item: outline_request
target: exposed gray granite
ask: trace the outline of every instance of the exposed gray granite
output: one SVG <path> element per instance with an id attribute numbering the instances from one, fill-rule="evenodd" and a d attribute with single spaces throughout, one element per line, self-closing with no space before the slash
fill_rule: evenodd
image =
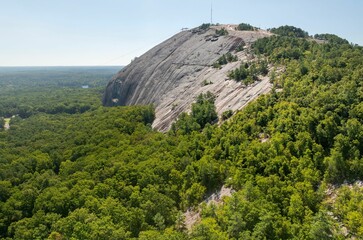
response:
<path id="1" fill-rule="evenodd" d="M 156 108 L 156 118 L 152 126 L 159 130 L 166 131 L 181 112 L 189 111 L 192 103 L 200 93 L 210 91 L 216 95 L 216 106 L 218 114 L 222 114 L 226 110 L 237 110 L 259 95 L 267 92 L 272 88 L 267 77 L 247 87 L 232 80 L 227 80 L 227 72 L 238 67 L 241 61 L 251 60 L 253 56 L 248 53 L 248 47 L 253 41 L 271 34 L 263 30 L 255 31 L 234 31 L 234 25 L 224 25 L 222 26 L 215 26 L 206 31 L 200 31 L 196 29 L 181 32 L 153 48 L 122 69 L 109 83 L 103 96 L 103 104 L 107 106 L 154 104 Z M 220 69 L 216 69 L 211 66 L 219 57 L 228 52 L 238 55 L 239 61 L 227 64 Z M 221 36 L 217 39 L 210 40 L 215 34 L 215 28 L 226 28 L 230 34 L 226 36 Z M 244 51 L 236 53 L 234 50 L 243 42 L 248 46 Z M 204 86 L 204 80 L 213 83 Z"/>

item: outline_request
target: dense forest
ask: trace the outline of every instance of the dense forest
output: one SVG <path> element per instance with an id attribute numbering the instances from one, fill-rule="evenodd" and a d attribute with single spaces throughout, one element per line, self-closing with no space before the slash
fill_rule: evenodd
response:
<path id="1" fill-rule="evenodd" d="M 191 112 L 182 114 L 166 135 L 150 128 L 154 117 L 153 106 L 114 107 L 106 108 L 99 105 L 101 94 L 98 88 L 90 89 L 61 88 L 54 90 L 59 96 L 59 104 L 70 105 L 77 104 L 90 106 L 83 110 L 50 112 L 55 100 L 51 94 L 41 97 L 44 91 L 19 92 L 17 104 L 30 108 L 30 114 L 23 116 L 6 105 L 0 108 L 5 116 L 13 113 L 10 130 L 0 129 L 0 237 L 4 239 L 235 239 L 332 239 L 363 238 L 363 160 L 363 48 L 349 43 L 334 35 L 318 34 L 316 39 L 308 38 L 305 31 L 285 26 L 276 31 L 274 36 L 256 41 L 251 48 L 254 54 L 268 63 L 270 79 L 274 86 L 271 93 L 260 97 L 219 126 L 214 105 L 214 96 L 209 93 L 201 94 L 193 105 Z M 222 204 L 199 204 L 223 185 L 233 188 L 232 197 L 225 197 Z M 186 229 L 184 212 L 188 209 L 200 212 L 201 219 L 190 230 Z M 251 72 L 249 65 L 242 68 Z"/>
<path id="2" fill-rule="evenodd" d="M 18 115 L 24 119 L 36 113 L 41 112 L 53 114 L 64 112 L 69 113 L 82 112 L 100 106 L 99 96 L 103 91 L 105 85 L 112 75 L 120 69 L 120 67 L 0 67 L 0 117 L 10 117 L 14 115 Z"/>

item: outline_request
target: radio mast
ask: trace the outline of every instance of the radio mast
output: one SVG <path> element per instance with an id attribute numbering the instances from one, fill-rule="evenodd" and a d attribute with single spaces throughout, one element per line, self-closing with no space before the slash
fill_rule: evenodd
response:
<path id="1" fill-rule="evenodd" d="M 211 0 L 211 18 L 210 23 L 212 26 L 213 22 L 213 5 Z"/>

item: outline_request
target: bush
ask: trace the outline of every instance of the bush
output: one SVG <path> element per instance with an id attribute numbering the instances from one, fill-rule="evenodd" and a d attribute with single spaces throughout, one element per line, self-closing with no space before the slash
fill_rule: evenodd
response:
<path id="1" fill-rule="evenodd" d="M 208 92 L 205 94 L 201 94 L 197 97 L 197 101 L 192 106 L 192 111 L 191 115 L 201 127 L 202 129 L 208 123 L 213 123 L 218 117 L 217 112 L 216 114 L 214 102 L 215 102 L 215 97 L 212 93 Z"/>
<path id="2" fill-rule="evenodd" d="M 252 31 L 256 30 L 256 28 L 249 24 L 244 23 L 240 23 L 236 28 L 236 30 L 243 31 Z"/>
<path id="3" fill-rule="evenodd" d="M 228 110 L 222 113 L 222 120 L 226 120 L 230 118 L 233 114 L 233 111 L 232 110 Z"/>
<path id="4" fill-rule="evenodd" d="M 223 65 L 228 64 L 226 63 L 238 61 L 238 57 L 236 55 L 232 55 L 229 51 L 227 54 L 223 54 L 213 65 L 214 68 L 219 68 Z"/>
<path id="5" fill-rule="evenodd" d="M 177 121 L 173 124 L 171 128 L 171 132 L 176 133 L 183 135 L 192 133 L 193 131 L 197 131 L 203 129 L 208 123 L 211 124 L 215 123 L 216 120 L 218 120 L 218 116 L 216 112 L 214 103 L 215 101 L 215 97 L 212 93 L 208 92 L 204 94 L 202 92 L 197 98 L 196 103 L 192 103 L 192 110 L 190 114 L 184 113 L 180 114 Z"/>
<path id="6" fill-rule="evenodd" d="M 211 81 L 209 81 L 205 79 L 202 83 L 201 85 L 204 86 L 206 86 L 212 84 L 214 83 Z"/>
<path id="7" fill-rule="evenodd" d="M 245 46 L 245 43 L 244 42 L 239 45 L 237 47 L 235 51 L 238 52 L 243 51 Z"/>
<path id="8" fill-rule="evenodd" d="M 254 82 L 254 81 L 258 80 L 258 75 L 262 75 L 264 76 L 268 74 L 268 66 L 267 61 L 263 60 L 256 63 L 255 62 L 248 64 L 250 63 L 242 63 L 239 68 L 237 68 L 229 72 L 228 77 L 237 81 L 242 81 L 247 85 Z"/>
<path id="9" fill-rule="evenodd" d="M 225 28 L 221 28 L 223 29 L 217 30 L 215 31 L 216 35 L 220 36 L 224 36 L 229 34 L 227 30 Z"/>
<path id="10" fill-rule="evenodd" d="M 198 27 L 202 30 L 206 30 L 210 28 L 211 24 L 207 23 L 204 23 L 200 26 Z"/>

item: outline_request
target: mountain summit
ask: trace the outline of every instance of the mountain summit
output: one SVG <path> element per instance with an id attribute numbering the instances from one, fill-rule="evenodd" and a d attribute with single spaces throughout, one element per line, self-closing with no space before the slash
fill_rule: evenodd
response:
<path id="1" fill-rule="evenodd" d="M 107 106 L 127 105 L 152 104 L 156 107 L 156 118 L 152 127 L 165 132 L 181 112 L 189 111 L 192 103 L 199 94 L 208 91 L 216 96 L 215 106 L 219 115 L 228 110 L 234 111 L 241 108 L 257 96 L 270 90 L 271 86 L 267 77 L 251 85 L 247 86 L 233 80 L 229 80 L 227 76 L 230 71 L 239 67 L 241 62 L 254 61 L 254 56 L 249 52 L 251 43 L 258 39 L 272 35 L 268 31 L 257 29 L 250 31 L 239 31 L 236 25 L 225 25 L 211 26 L 204 24 L 197 28 L 182 31 L 156 46 L 132 62 L 124 68 L 109 82 L 103 97 L 103 104 Z M 229 53 L 235 60 L 219 66 L 218 61 Z"/>

